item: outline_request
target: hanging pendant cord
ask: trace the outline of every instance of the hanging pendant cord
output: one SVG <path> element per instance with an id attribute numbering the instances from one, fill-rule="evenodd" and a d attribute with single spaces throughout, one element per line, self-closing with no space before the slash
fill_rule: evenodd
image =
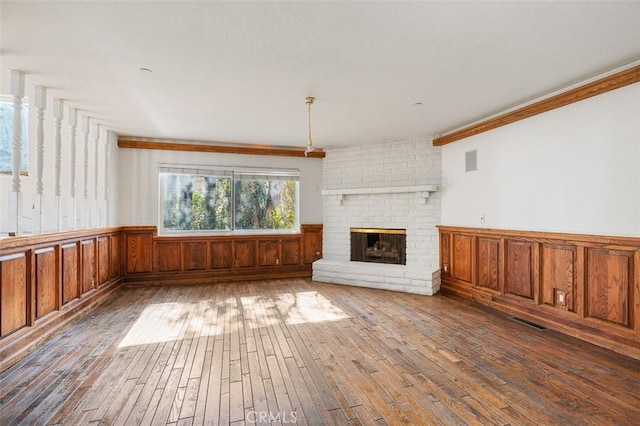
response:
<path id="1" fill-rule="evenodd" d="M 310 144 L 312 142 L 311 135 L 311 102 L 308 102 L 308 127 L 309 131 L 308 140 Z"/>

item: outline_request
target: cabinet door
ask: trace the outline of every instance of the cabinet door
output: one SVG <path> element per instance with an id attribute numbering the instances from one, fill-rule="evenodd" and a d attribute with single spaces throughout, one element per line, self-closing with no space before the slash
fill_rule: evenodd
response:
<path id="1" fill-rule="evenodd" d="M 279 253 L 279 241 L 275 240 L 264 240 L 259 242 L 259 252 L 260 266 L 276 266 L 280 264 Z"/>
<path id="2" fill-rule="evenodd" d="M 234 241 L 234 248 L 235 249 L 234 256 L 234 267 L 240 268 L 243 267 L 256 267 L 256 246 L 255 241 Z"/>
<path id="3" fill-rule="evenodd" d="M 125 269 L 127 274 L 140 273 L 147 273 L 152 271 L 152 241 L 153 235 L 150 233 L 141 233 L 137 234 L 133 233 L 128 235 L 125 240 L 125 255 L 126 267 Z"/>
<path id="4" fill-rule="evenodd" d="M 110 259 L 111 266 L 110 268 L 111 274 L 111 278 L 119 277 L 122 273 L 121 246 L 120 243 L 121 239 L 120 235 L 111 235 L 111 239 L 110 250 L 111 250 Z"/>
<path id="5" fill-rule="evenodd" d="M 296 265 L 300 263 L 300 239 L 293 239 L 291 240 L 283 240 L 281 245 L 282 255 L 282 265 Z"/>
<path id="6" fill-rule="evenodd" d="M 110 276 L 110 263 L 109 258 L 110 252 L 109 243 L 110 245 L 110 240 L 109 236 L 106 236 L 97 238 L 97 250 L 98 254 L 97 258 L 98 270 L 98 277 L 97 284 L 101 285 L 105 283 L 109 280 Z"/>
<path id="7" fill-rule="evenodd" d="M 313 263 L 314 261 L 322 258 L 322 230 L 321 228 L 317 230 L 305 230 L 304 234 L 304 263 L 307 264 Z"/>
<path id="8" fill-rule="evenodd" d="M 159 272 L 178 272 L 181 268 L 181 259 L 180 255 L 181 251 L 181 242 L 166 242 L 162 241 L 157 243 L 156 247 L 157 267 Z"/>
<path id="9" fill-rule="evenodd" d="M 210 243 L 211 260 L 210 260 L 212 269 L 217 269 L 230 268 L 233 266 L 232 257 L 232 241 L 215 241 Z"/>
<path id="10" fill-rule="evenodd" d="M 207 246 L 206 242 L 185 242 L 183 245 L 183 257 L 184 255 L 183 263 L 185 267 L 185 270 L 205 270 L 207 267 Z"/>
<path id="11" fill-rule="evenodd" d="M 96 270 L 95 265 L 95 244 L 93 240 L 85 240 L 81 242 L 81 262 L 82 266 L 81 273 L 81 280 L 82 294 L 90 291 L 96 287 L 95 282 L 95 274 Z"/>

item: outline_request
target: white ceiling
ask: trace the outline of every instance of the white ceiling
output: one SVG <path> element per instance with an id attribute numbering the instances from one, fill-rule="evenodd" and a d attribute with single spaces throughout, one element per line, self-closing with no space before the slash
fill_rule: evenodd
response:
<path id="1" fill-rule="evenodd" d="M 408 137 L 435 135 L 600 73 L 640 59 L 640 1 L 629 2 L 273 2 L 0 2 L 2 68 L 26 71 L 28 84 L 40 84 L 122 135 L 201 141 L 304 146 L 307 132 L 305 96 L 316 96 L 313 112 L 313 140 L 319 148 Z M 3 78 L 1 90 L 8 92 L 8 78 Z M 140 72 L 141 66 L 154 70 L 151 75 Z"/>

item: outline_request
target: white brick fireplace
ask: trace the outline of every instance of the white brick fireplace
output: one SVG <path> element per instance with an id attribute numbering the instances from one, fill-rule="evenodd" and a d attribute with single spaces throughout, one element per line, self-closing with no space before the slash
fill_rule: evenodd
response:
<path id="1" fill-rule="evenodd" d="M 345 148 L 329 150 L 323 162 L 323 246 L 324 258 L 313 263 L 313 278 L 316 281 L 360 286 L 431 295 L 439 290 L 440 280 L 437 225 L 440 221 L 441 202 L 439 188 L 441 180 L 441 156 L 439 147 L 431 147 L 431 141 L 425 138 L 400 141 L 391 141 L 372 145 L 366 144 Z M 398 265 L 350 261 L 350 228 L 383 228 L 406 229 L 406 265 Z"/>

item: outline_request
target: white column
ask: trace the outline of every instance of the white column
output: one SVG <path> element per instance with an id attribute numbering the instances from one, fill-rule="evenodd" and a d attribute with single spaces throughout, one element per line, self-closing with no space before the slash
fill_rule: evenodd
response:
<path id="1" fill-rule="evenodd" d="M 36 118 L 37 122 L 36 131 L 36 172 L 35 191 L 33 207 L 33 225 L 32 229 L 34 234 L 40 234 L 43 229 L 43 219 L 42 215 L 43 205 L 43 171 L 44 149 L 44 112 L 46 108 L 46 88 L 42 86 L 35 86 L 34 104 L 36 111 Z"/>
<path id="2" fill-rule="evenodd" d="M 89 117 L 83 115 L 81 122 L 81 129 L 83 137 L 83 190 L 81 203 L 79 214 L 81 228 L 87 228 L 89 223 L 88 189 L 88 183 L 89 139 Z"/>
<path id="3" fill-rule="evenodd" d="M 61 191 L 61 143 L 61 125 L 63 117 L 63 100 L 58 98 L 54 98 L 53 107 L 53 111 L 55 127 L 55 163 L 54 168 L 55 175 L 54 190 L 55 204 L 54 208 L 55 220 L 55 230 L 60 231 L 65 228 L 63 221 L 63 217 Z"/>
<path id="4" fill-rule="evenodd" d="M 77 117 L 77 108 L 69 108 L 70 142 L 70 196 L 67 211 L 69 216 L 67 224 L 70 229 L 77 229 L 76 214 L 76 175 L 77 160 L 76 147 Z"/>
<path id="5" fill-rule="evenodd" d="M 10 234 L 17 235 L 22 233 L 22 199 L 20 173 L 22 158 L 22 99 L 24 96 L 25 77 L 23 72 L 12 70 L 10 73 L 10 87 L 13 100 L 13 124 L 12 147 L 12 189 L 9 195 L 9 230 Z"/>
<path id="6" fill-rule="evenodd" d="M 104 212 L 103 217 L 103 226 L 108 226 L 108 205 L 109 179 L 109 142 L 111 134 L 111 131 L 106 131 L 106 136 L 104 146 L 104 171 L 103 175 L 104 185 L 104 197 L 103 208 Z"/>
<path id="7" fill-rule="evenodd" d="M 94 151 L 94 157 L 93 164 L 94 170 L 93 189 L 94 195 L 91 202 L 92 207 L 91 209 L 91 214 L 90 227 L 98 227 L 99 221 L 98 180 L 99 171 L 98 167 L 99 159 L 98 161 L 99 148 L 100 124 L 94 123 L 92 127 L 93 127 L 94 144 L 93 143 Z"/>
<path id="8" fill-rule="evenodd" d="M 99 198 L 99 147 L 100 143 L 101 125 L 97 124 L 96 128 L 95 143 L 94 161 L 95 169 L 95 176 L 94 181 L 95 179 L 94 185 L 95 199 L 98 200 Z"/>

